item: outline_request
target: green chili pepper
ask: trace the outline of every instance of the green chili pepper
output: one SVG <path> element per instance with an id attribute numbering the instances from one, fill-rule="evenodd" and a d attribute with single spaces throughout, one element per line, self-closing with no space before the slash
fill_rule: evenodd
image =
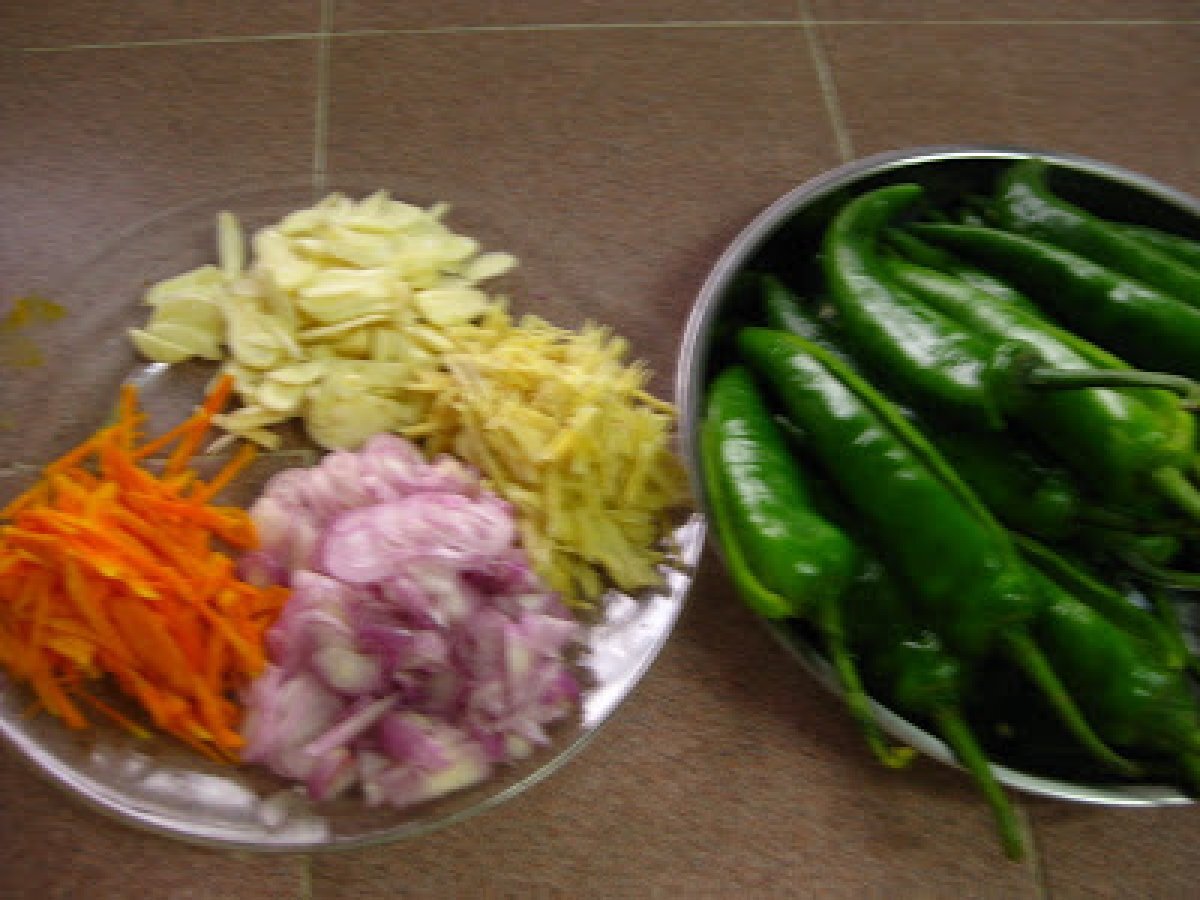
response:
<path id="1" fill-rule="evenodd" d="M 848 621 L 848 640 L 864 666 L 883 691 L 888 703 L 905 715 L 927 720 L 978 786 L 992 810 L 1004 850 L 1010 858 L 1019 859 L 1023 854 L 1021 831 L 1008 798 L 996 780 L 988 760 L 962 714 L 961 703 L 969 682 L 962 664 L 945 650 L 936 632 L 918 628 L 898 589 L 878 559 L 864 551 L 864 562 L 859 575 L 849 589 L 850 596 L 845 605 L 855 613 Z"/>
<path id="2" fill-rule="evenodd" d="M 962 429 L 947 429 L 934 432 L 927 429 L 926 435 L 995 516 L 1008 527 L 1052 540 L 1066 538 L 1077 530 L 1085 511 L 1084 503 L 1078 486 L 1068 472 L 1060 468 L 1044 465 L 1006 432 L 996 435 L 986 435 Z"/>
<path id="3" fill-rule="evenodd" d="M 1031 349 L 1021 341 L 988 339 L 919 300 L 890 277 L 881 255 L 882 231 L 923 194 L 919 185 L 899 184 L 872 191 L 853 199 L 841 209 L 825 233 L 821 260 L 830 292 L 849 351 L 866 368 L 887 379 L 904 401 L 920 396 L 923 404 L 985 427 L 999 429 L 1007 416 L 1028 406 L 1037 392 L 1067 390 L 1113 383 L 1145 383 L 1129 373 L 1052 368 L 1039 364 Z M 1185 389 L 1200 391 L 1188 381 Z M 1169 382 L 1178 386 L 1183 378 Z M 1160 376 L 1155 384 L 1167 383 Z"/>
<path id="4" fill-rule="evenodd" d="M 1023 856 L 1021 833 L 1009 800 L 996 780 L 988 760 L 962 714 L 962 702 L 969 685 L 968 674 L 961 662 L 946 651 L 939 636 L 932 630 L 919 628 L 897 585 L 846 508 L 833 493 L 827 482 L 813 481 L 813 497 L 824 515 L 844 529 L 856 546 L 859 566 L 841 604 L 847 612 L 844 634 L 850 648 L 889 705 L 905 715 L 925 720 L 946 744 L 977 785 L 992 810 L 1004 850 L 1011 859 Z"/>
<path id="5" fill-rule="evenodd" d="M 1136 639 L 1141 640 L 1154 650 L 1160 662 L 1172 669 L 1181 669 L 1187 664 L 1187 652 L 1181 652 L 1181 642 L 1160 620 L 1146 610 L 1136 606 L 1123 595 L 1086 568 L 1082 562 L 1072 559 L 1027 536 L 1014 535 L 1014 540 L 1030 564 L 1076 598 Z"/>
<path id="6" fill-rule="evenodd" d="M 975 288 L 990 294 L 997 299 L 1015 305 L 1030 314 L 1041 318 L 1041 313 L 1033 302 L 1006 282 L 987 271 L 970 264 L 940 247 L 926 243 L 908 231 L 893 227 L 885 230 L 886 242 L 904 257 L 917 264 L 958 278 Z"/>
<path id="7" fill-rule="evenodd" d="M 1157 586 L 1185 591 L 1200 591 L 1200 572 L 1179 570 L 1167 567 L 1164 562 L 1135 551 L 1129 551 L 1120 555 L 1121 561 L 1143 579 Z"/>
<path id="8" fill-rule="evenodd" d="M 793 292 L 776 276 L 764 273 L 755 273 L 753 282 L 761 296 L 764 320 L 769 328 L 790 332 L 811 341 L 844 361 L 849 362 L 849 356 L 842 345 L 832 336 L 832 324 L 801 303 L 797 295 Z"/>
<path id="9" fill-rule="evenodd" d="M 939 427 L 907 409 L 902 413 L 924 430 L 929 439 L 993 513 L 1008 527 L 1053 541 L 1075 533 L 1084 525 L 1137 532 L 1148 525 L 1136 517 L 1099 506 L 1086 497 L 1072 473 L 1037 456 L 1009 430 L 985 433 L 959 427 Z M 761 292 L 766 326 L 808 339 L 850 366 L 854 365 L 838 339 L 835 323 L 820 318 L 776 277 L 761 274 L 753 282 Z"/>
<path id="10" fill-rule="evenodd" d="M 1167 564 L 1180 552 L 1182 545 L 1180 538 L 1172 534 L 1138 534 L 1125 530 L 1094 526 L 1084 528 L 1079 536 L 1080 543 L 1089 550 L 1125 562 L 1138 562 L 1153 567 Z"/>
<path id="11" fill-rule="evenodd" d="M 823 518 L 814 508 L 805 481 L 748 372 L 738 365 L 725 369 L 710 385 L 701 436 L 703 472 L 717 533 L 736 586 L 747 604 L 767 618 L 806 617 L 818 627 L 830 648 L 830 654 L 845 691 L 846 702 L 879 759 L 891 768 L 905 765 L 912 755 L 903 748 L 889 748 L 878 726 L 845 641 L 841 600 L 857 564 L 855 546 L 843 531 Z"/>
<path id="12" fill-rule="evenodd" d="M 1200 272 L 1200 242 L 1182 236 L 1145 226 L 1123 223 L 1116 226 L 1126 236 L 1173 257 L 1178 261 Z"/>
<path id="13" fill-rule="evenodd" d="M 766 382 L 789 416 L 804 432 L 806 443 L 869 531 L 886 559 L 912 590 L 920 622 L 934 623 L 950 649 L 970 667 L 995 650 L 1014 660 L 1049 699 L 1077 739 L 1099 759 L 1126 773 L 1135 768 L 1098 741 L 1027 631 L 1038 602 L 1006 533 L 945 461 L 891 405 L 846 366 L 814 344 L 792 335 L 761 328 L 746 328 L 738 333 L 737 346 L 745 362 Z"/>
<path id="14" fill-rule="evenodd" d="M 1200 722 L 1194 698 L 1182 672 L 1168 668 L 1155 658 L 1155 653 L 1061 587 L 1059 583 L 1030 566 L 1030 570 L 1047 600 L 1036 619 L 1037 638 L 1056 663 L 1063 679 L 1106 741 L 1135 752 L 1160 752 L 1175 760 L 1192 790 L 1200 789 Z"/>
<path id="15" fill-rule="evenodd" d="M 1193 377 L 1200 376 L 1200 309 L 1071 251 L 1034 238 L 995 228 L 931 223 L 912 226 L 913 231 L 998 271 L 1071 329 L 1115 351 L 1134 364 Z"/>
<path id="16" fill-rule="evenodd" d="M 953 276 L 890 254 L 883 261 L 890 275 L 922 300 L 966 327 L 976 329 L 994 341 L 1017 340 L 1030 347 L 1030 358 L 1040 366 L 1034 383 L 1067 378 L 1073 383 L 1084 382 L 1075 393 L 1087 396 L 1087 387 L 1148 388 L 1133 395 L 1179 427 L 1179 423 L 1190 421 L 1176 397 L 1195 402 L 1200 400 L 1200 386 L 1195 381 L 1170 372 L 1136 370 L 1107 350 L 1047 320 L 1039 314 Z M 1068 403 L 1079 398 L 1067 393 Z M 1067 370 L 1067 375 L 1058 374 L 1057 369 Z M 1076 377 L 1076 371 L 1087 374 Z"/>
<path id="17" fill-rule="evenodd" d="M 854 570 L 853 546 L 843 533 L 814 512 L 807 487 L 748 372 L 743 367 L 729 367 L 710 384 L 704 423 L 706 457 L 713 463 L 713 473 L 705 485 L 717 485 L 732 528 L 731 534 L 750 570 L 770 593 L 783 599 L 782 605 L 757 611 L 769 617 L 805 615 L 808 604 L 822 603 L 825 597 L 837 596 L 848 582 Z"/>
<path id="18" fill-rule="evenodd" d="M 1027 159 L 1009 167 L 1000 178 L 993 208 L 1002 228 L 1056 245 L 1173 297 L 1185 304 L 1200 307 L 1200 272 L 1180 262 L 1171 255 L 1129 236 L 1118 227 L 1056 196 L 1046 184 L 1046 164 L 1040 159 Z"/>
<path id="19" fill-rule="evenodd" d="M 1153 584 L 1146 593 L 1150 600 L 1161 624 L 1171 638 L 1178 658 L 1182 659 L 1186 668 L 1195 676 L 1200 674 L 1200 657 L 1192 652 L 1185 637 L 1182 623 L 1176 604 L 1166 590 L 1159 586 Z"/>
<path id="20" fill-rule="evenodd" d="M 1050 539 L 1062 538 L 1073 532 L 1087 512 L 1078 486 L 1066 471 L 1036 459 L 1007 431 L 981 433 L 957 427 L 936 429 L 926 427 L 926 434 L 988 508 L 1006 525 Z M 791 333 L 811 341 L 850 366 L 854 364 L 831 332 L 831 324 L 818 318 L 776 277 L 763 274 L 758 281 L 763 297 L 766 324 L 770 328 Z M 921 424 L 915 413 L 904 411 L 905 415 Z"/>
<path id="21" fill-rule="evenodd" d="M 1127 505 L 1146 491 L 1146 474 L 1165 466 L 1184 468 L 1193 456 L 1195 422 L 1166 391 L 1089 389 L 1041 394 L 1013 417 L 1038 434 L 1058 455 L 1089 476 L 1093 488 L 1112 502 Z M 1043 366 L 1075 370 L 1112 370 L 1116 384 L 1163 384 L 1181 389 L 1174 377 L 1131 370 L 1118 359 L 1015 305 L 947 274 L 890 256 L 883 261 L 897 282 L 939 311 L 997 341 L 1012 337 L 1027 344 Z M 934 443 L 958 468 L 961 475 L 1008 526 L 1050 540 L 1066 538 L 1066 530 L 1054 533 L 1055 522 L 1038 516 L 1037 499 L 1063 500 L 1053 484 L 1037 479 L 1036 461 L 1013 447 L 964 430 L 932 432 Z M 1136 516 L 1085 503 L 1076 487 L 1070 527 L 1085 544 L 1156 571 L 1179 549 L 1176 535 L 1140 533 Z M 1060 486 L 1070 476 L 1060 471 Z M 1049 493 L 1037 493 L 1043 485 Z"/>
<path id="22" fill-rule="evenodd" d="M 822 262 L 830 294 L 853 356 L 878 374 L 889 376 L 901 395 L 917 394 L 962 417 L 991 428 L 1002 427 L 1004 411 L 1018 401 L 1017 396 L 1002 395 L 1007 385 L 1002 375 L 1010 362 L 990 344 L 933 310 L 919 304 L 885 277 L 878 253 L 882 229 L 919 199 L 923 191 L 918 185 L 900 184 L 873 191 L 851 200 L 840 210 L 824 236 Z"/>
<path id="23" fill-rule="evenodd" d="M 925 431 L 926 436 L 994 515 L 1008 527 L 1047 540 L 1061 540 L 1071 536 L 1090 549 L 1115 555 L 1166 583 L 1191 587 L 1198 582 L 1161 566 L 1179 549 L 1179 539 L 1172 532 L 1155 533 L 1159 510 L 1116 510 L 1091 502 L 1071 473 L 1038 457 L 1009 431 L 982 433 L 959 427 L 939 427 L 907 409 L 903 414 Z M 1084 423 L 1067 447 L 1111 495 L 1116 481 L 1129 471 L 1128 460 L 1118 456 L 1119 469 L 1097 467 L 1101 454 L 1089 449 L 1091 441 L 1127 448 L 1126 431 L 1114 436 L 1115 414 L 1123 410 L 1146 431 L 1147 439 L 1138 449 L 1145 451 L 1153 436 L 1167 434 L 1171 428 L 1153 429 L 1153 416 L 1174 428 L 1176 442 L 1192 435 L 1192 420 L 1170 396 L 1157 391 L 1081 391 L 1046 396 L 1051 402 L 1040 413 L 1061 430 L 1082 412 Z M 1046 332 L 1032 332 L 1030 318 L 1015 304 L 980 297 L 978 291 L 962 282 L 921 267 L 908 266 L 917 277 L 909 285 L 926 300 L 927 294 L 942 311 L 987 334 L 997 332 L 1027 335 L 1034 350 L 1045 348 L 1045 357 L 1061 365 L 1094 365 L 1121 370 L 1121 362 L 1052 325 L 1041 323 Z M 757 275 L 746 285 L 748 291 L 759 290 L 766 325 L 810 340 L 853 368 L 853 362 L 836 338 L 834 323 L 822 320 L 775 276 Z M 1139 402 L 1160 394 L 1163 402 L 1156 409 Z"/>
<path id="24" fill-rule="evenodd" d="M 1163 467 L 1186 468 L 1194 452 L 1195 428 L 1193 421 L 1170 396 L 1155 399 L 1153 405 L 1146 405 L 1147 391 L 1130 392 L 1096 388 L 1038 393 L 1026 406 L 1014 412 L 1014 417 L 1035 433 L 1061 457 L 1089 476 L 1094 486 L 1109 496 L 1125 497 L 1144 490 L 1148 474 Z M 1180 386 L 1176 376 L 1136 372 L 1120 366 L 1119 360 L 1099 366 L 1102 356 L 1082 347 L 1082 340 L 1010 303 L 1003 302 L 954 277 L 891 256 L 885 263 L 891 276 L 926 303 L 995 342 L 1016 338 L 1028 346 L 1041 367 L 1060 370 L 1085 370 L 1098 382 L 1110 371 L 1116 383 Z"/>

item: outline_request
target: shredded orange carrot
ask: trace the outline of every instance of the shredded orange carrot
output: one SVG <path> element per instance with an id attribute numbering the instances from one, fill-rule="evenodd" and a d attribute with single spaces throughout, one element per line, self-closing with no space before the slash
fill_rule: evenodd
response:
<path id="1" fill-rule="evenodd" d="M 0 511 L 0 664 L 33 689 L 37 705 L 77 729 L 91 724 L 74 700 L 78 698 L 138 736 L 148 735 L 145 727 L 97 698 L 90 690 L 105 676 L 140 705 L 152 723 L 215 761 L 234 761 L 243 742 L 239 732 L 241 709 L 233 699 L 265 665 L 264 636 L 286 601 L 285 588 L 260 588 L 240 580 L 222 545 L 246 549 L 256 545 L 253 523 L 243 509 L 211 505 L 216 497 L 254 458 L 253 448 L 243 448 L 209 482 L 202 481 L 190 467 L 213 417 L 224 409 L 233 384 L 224 377 L 188 420 L 159 437 L 143 443 L 136 388 L 123 387 L 115 421 L 45 468 L 41 480 Z M 164 470 L 158 475 L 142 463 L 151 455 L 170 450 Z"/>

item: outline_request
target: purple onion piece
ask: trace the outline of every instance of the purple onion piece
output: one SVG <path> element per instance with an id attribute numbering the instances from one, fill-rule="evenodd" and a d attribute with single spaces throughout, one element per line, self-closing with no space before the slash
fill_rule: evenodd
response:
<path id="1" fill-rule="evenodd" d="M 521 758 L 548 740 L 545 727 L 568 713 L 579 697 L 579 687 L 562 654 L 582 633 L 556 595 L 542 586 L 518 544 L 512 507 L 481 489 L 478 474 L 448 457 L 426 464 L 413 444 L 383 434 L 367 441 L 358 453 L 334 452 L 315 468 L 276 475 L 254 508 L 266 538 L 262 548 L 242 560 L 243 572 L 293 587 L 291 598 L 268 634 L 269 667 L 246 691 L 245 759 L 305 783 L 314 800 L 328 800 L 358 784 L 367 802 L 404 806 L 460 789 L 487 777 L 493 766 Z"/>

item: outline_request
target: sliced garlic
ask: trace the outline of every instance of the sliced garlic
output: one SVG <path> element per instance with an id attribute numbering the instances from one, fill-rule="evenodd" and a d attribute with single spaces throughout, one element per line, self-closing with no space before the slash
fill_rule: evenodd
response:
<path id="1" fill-rule="evenodd" d="M 168 322 L 153 322 L 146 330 L 156 337 L 186 349 L 190 355 L 212 360 L 220 360 L 222 356 L 219 338 L 211 333 L 187 325 Z"/>
<path id="2" fill-rule="evenodd" d="M 388 317 L 384 314 L 378 313 L 363 316 L 336 324 L 322 327 L 307 329 L 301 332 L 298 336 L 301 343 L 312 343 L 337 338 L 364 326 L 386 322 Z"/>
<path id="3" fill-rule="evenodd" d="M 339 415 L 354 416 L 360 401 L 370 408 L 367 427 L 412 426 L 436 406 L 436 397 L 412 390 L 413 374 L 450 352 L 472 353 L 491 345 L 509 324 L 505 308 L 476 285 L 509 270 L 516 261 L 507 253 L 480 253 L 476 239 L 449 230 L 443 221 L 448 205 L 419 206 L 392 199 L 384 190 L 357 201 L 335 192 L 309 208 L 290 213 L 275 224 L 245 235 L 237 218 L 227 211 L 217 215 L 218 266 L 203 266 L 150 287 L 144 298 L 155 310 L 148 325 L 129 334 L 141 354 L 165 363 L 226 354 L 223 370 L 234 376 L 236 392 L 246 406 L 219 420 L 232 433 L 267 432 L 280 421 L 318 409 L 316 431 L 327 446 L 338 434 L 354 436 L 356 429 L 340 422 Z"/>
<path id="4" fill-rule="evenodd" d="M 322 376 L 324 366 L 320 362 L 309 361 L 281 367 L 270 370 L 267 374 L 268 378 L 281 384 L 305 386 L 314 383 Z"/>
<path id="5" fill-rule="evenodd" d="M 343 448 L 354 449 L 375 434 L 392 431 L 406 423 L 409 411 L 405 405 L 393 400 L 368 393 L 347 394 L 331 388 L 317 391 L 309 402 L 306 420 L 308 434 L 319 445 L 327 449 Z"/>
<path id="6" fill-rule="evenodd" d="M 226 341 L 234 358 L 244 365 L 258 369 L 266 369 L 279 364 L 284 354 L 279 342 L 266 321 L 268 317 L 250 308 L 230 303 L 224 306 L 227 331 Z"/>
<path id="7" fill-rule="evenodd" d="M 233 280 L 241 275 L 245 267 L 245 243 L 241 227 L 237 218 L 230 211 L 221 211 L 217 216 L 218 229 L 218 255 L 219 265 L 226 279 Z"/>
<path id="8" fill-rule="evenodd" d="M 262 383 L 254 394 L 254 398 L 260 406 L 269 411 L 289 416 L 299 410 L 303 404 L 308 387 L 307 385 L 286 385 L 269 378 Z"/>
<path id="9" fill-rule="evenodd" d="M 470 261 L 465 268 L 463 274 L 466 279 L 472 282 L 478 282 L 501 276 L 516 267 L 517 263 L 516 257 L 506 252 L 490 252 L 481 254 Z"/>
<path id="10" fill-rule="evenodd" d="M 136 349 L 145 357 L 155 362 L 166 363 L 176 363 L 186 361 L 195 355 L 188 349 L 164 339 L 149 331 L 138 329 L 129 329 L 128 334 Z"/>
<path id="11" fill-rule="evenodd" d="M 225 285 L 225 278 L 219 267 L 206 265 L 157 283 L 146 290 L 142 301 L 148 305 L 155 306 L 167 299 L 182 296 L 190 296 L 213 297 L 219 295 Z"/>
<path id="12" fill-rule="evenodd" d="M 441 326 L 466 322 L 482 314 L 489 305 L 489 299 L 481 290 L 469 287 L 456 287 L 454 288 L 436 288 L 417 291 L 414 299 L 419 310 L 430 323 Z"/>
<path id="13" fill-rule="evenodd" d="M 223 334 L 224 321 L 220 306 L 207 297 L 177 295 L 164 298 L 156 303 L 151 323 L 170 323 L 189 326 L 210 334 L 218 341 Z"/>

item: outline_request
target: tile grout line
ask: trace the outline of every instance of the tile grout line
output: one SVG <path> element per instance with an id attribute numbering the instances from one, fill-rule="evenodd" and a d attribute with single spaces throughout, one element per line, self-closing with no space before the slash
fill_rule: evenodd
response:
<path id="1" fill-rule="evenodd" d="M 342 31 L 291 32 L 285 33 L 238 36 L 233 35 L 136 41 L 87 43 L 56 46 L 6 48 L 17 52 L 32 53 L 54 53 L 84 50 L 127 49 L 212 44 L 249 43 L 268 41 L 317 40 L 324 38 L 438 35 L 445 34 L 472 34 L 571 31 L 706 29 L 734 28 L 747 29 L 796 26 L 796 20 L 687 20 L 656 22 L 570 23 L 538 23 L 503 25 L 455 25 L 385 29 L 349 29 Z"/>
<path id="2" fill-rule="evenodd" d="M 135 49 L 199 45 L 316 40 L 323 36 L 318 32 L 295 32 L 274 34 L 239 36 L 219 36 L 138 41 L 89 43 L 52 46 L 13 48 L 19 52 L 34 54 L 48 54 L 87 50 Z"/>
<path id="3" fill-rule="evenodd" d="M 313 900 L 314 896 L 313 881 L 313 853 L 305 853 L 303 856 L 303 866 L 301 870 L 301 880 L 298 900 Z"/>
<path id="4" fill-rule="evenodd" d="M 1024 19 L 1017 18 L 971 19 L 920 19 L 912 18 L 878 19 L 863 18 L 859 19 L 814 19 L 812 23 L 827 26 L 917 26 L 921 25 L 936 26 L 1030 26 L 1053 27 L 1069 26 L 1116 27 L 1190 25 L 1200 24 L 1200 19 L 1193 18 L 1169 19 Z"/>
<path id="5" fill-rule="evenodd" d="M 313 177 L 313 188 L 315 193 L 324 192 L 327 176 L 328 123 L 330 102 L 329 90 L 331 35 L 335 0 L 321 0 L 320 23 L 320 35 L 318 39 L 316 65 L 316 94 L 314 116 Z"/>
<path id="6" fill-rule="evenodd" d="M 817 27 L 811 15 L 808 0 L 797 0 L 797 7 L 810 58 L 815 69 L 826 111 L 832 128 L 839 157 L 841 162 L 848 162 L 854 158 L 854 151 L 849 131 L 843 116 L 832 71 L 816 32 Z"/>
<path id="7" fill-rule="evenodd" d="M 367 37 L 538 32 L 578 32 L 616 30 L 745 29 L 792 27 L 797 25 L 838 27 L 853 26 L 898 26 L 960 27 L 1003 26 L 1056 27 L 1066 26 L 1119 27 L 1200 26 L 1200 19 L 1084 19 L 1074 20 L 1022 19 L 821 19 L 809 17 L 801 23 L 794 19 L 728 20 L 672 20 L 657 22 L 567 23 L 539 23 L 500 25 L 458 25 L 386 29 L 351 29 L 339 32 L 327 31 L 247 35 L 233 35 L 153 40 L 86 43 L 51 46 L 14 47 L 2 48 L 7 51 L 44 54 L 88 50 L 130 49 L 213 44 L 235 44 L 277 41 L 330 40 L 346 37 Z"/>
<path id="8" fill-rule="evenodd" d="M 1024 800 L 1018 800 L 1016 807 L 1021 818 L 1029 845 L 1029 860 L 1038 894 L 1039 900 L 1050 900 L 1051 896 L 1044 863 L 1042 856 L 1042 849 L 1037 837 L 1033 816 Z"/>
<path id="9" fill-rule="evenodd" d="M 335 0 L 321 0 L 316 63 L 316 93 L 314 115 L 314 132 L 312 184 L 314 195 L 324 194 L 327 179 L 327 154 L 330 99 L 330 37 L 333 25 Z M 312 853 L 304 853 L 302 857 L 298 900 L 314 900 L 314 861 Z"/>

